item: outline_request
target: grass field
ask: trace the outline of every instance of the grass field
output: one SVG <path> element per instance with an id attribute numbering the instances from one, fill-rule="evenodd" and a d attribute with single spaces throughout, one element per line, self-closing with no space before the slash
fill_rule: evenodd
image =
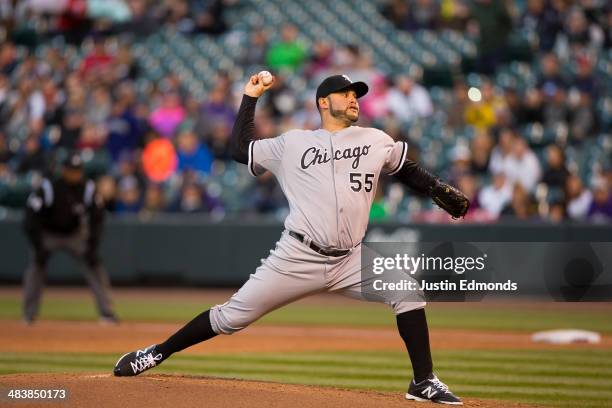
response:
<path id="1" fill-rule="evenodd" d="M 453 304 L 449 303 L 431 303 L 426 312 L 431 327 L 488 330 L 530 331 L 564 328 L 576 328 L 612 334 L 612 307 L 589 307 L 583 303 L 573 305 L 548 303 L 546 309 L 538 306 L 513 308 L 512 305 L 498 304 L 485 305 L 480 303 Z M 391 326 L 395 324 L 394 316 L 386 306 L 373 303 L 359 302 L 352 302 L 347 304 L 305 304 L 301 303 L 289 305 L 264 317 L 260 322 L 265 324 L 284 325 L 318 325 L 364 327 L 380 327 Z M 118 297 L 115 303 L 122 320 L 144 322 L 185 322 L 216 303 L 187 299 L 174 298 L 157 301 L 148 298 L 130 299 L 125 296 Z M 96 318 L 95 308 L 90 298 L 86 295 L 69 298 L 49 295 L 43 302 L 41 318 L 55 320 L 91 320 Z M 21 300 L 18 293 L 0 295 L 0 319 L 19 319 L 21 315 Z"/>
<path id="2" fill-rule="evenodd" d="M 553 351 L 549 350 L 495 351 L 484 352 L 471 350 L 434 352 L 436 371 L 461 396 L 516 401 L 560 407 L 612 407 L 612 354 L 606 351 L 594 350 L 585 351 L 575 350 Z M 401 352 L 375 352 L 309 353 L 250 353 L 226 355 L 176 355 L 157 369 L 156 373 L 174 373 L 275 381 L 279 382 L 399 392 L 404 390 L 411 377 L 405 354 Z M 27 372 L 62 372 L 95 371 L 108 372 L 117 358 L 116 354 L 89 354 L 3 353 L 0 357 L 0 374 Z"/>
<path id="3" fill-rule="evenodd" d="M 433 350 L 437 374 L 460 395 L 468 397 L 515 401 L 557 407 L 612 407 L 612 350 L 583 347 L 557 349 Z M 365 343 L 361 352 L 244 353 L 197 355 L 182 353 L 165 362 L 155 372 L 203 376 L 213 376 L 384 391 L 403 392 L 411 377 L 408 359 L 404 351 L 371 351 Z M 431 304 L 427 312 L 431 328 L 513 331 L 528 331 L 558 328 L 578 328 L 596 330 L 606 334 L 612 333 L 611 307 L 573 307 L 566 305 L 539 307 L 471 304 Z M 353 327 L 390 327 L 394 325 L 394 318 L 387 308 L 374 304 L 360 303 L 318 304 L 298 303 L 277 311 L 264 318 L 261 323 L 272 325 L 323 325 Z M 117 358 L 117 354 L 101 353 L 28 353 L 0 353 L 0 374 L 31 372 L 108 372 Z M 116 305 L 124 321 L 185 322 L 208 306 L 195 299 L 175 297 L 157 300 L 144 297 L 135 299 L 118 295 Z M 44 301 L 42 318 L 64 320 L 93 320 L 96 315 L 91 301 L 86 294 L 75 297 L 50 296 Z M 0 297 L 0 319 L 18 319 L 20 315 L 19 295 L 2 293 Z"/>

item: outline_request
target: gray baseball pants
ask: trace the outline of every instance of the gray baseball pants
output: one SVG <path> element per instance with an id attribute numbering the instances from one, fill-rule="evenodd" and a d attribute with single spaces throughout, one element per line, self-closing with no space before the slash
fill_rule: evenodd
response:
<path id="1" fill-rule="evenodd" d="M 356 246 L 346 255 L 339 257 L 329 257 L 317 253 L 284 231 L 275 248 L 250 277 L 248 281 L 225 303 L 211 308 L 210 317 L 213 330 L 218 334 L 231 334 L 246 327 L 264 315 L 285 305 L 312 294 L 327 291 L 362 300 L 373 300 L 388 304 L 398 314 L 425 307 L 425 301 L 408 301 L 386 297 L 372 293 L 367 294 L 367 299 L 363 292 L 364 284 L 361 271 L 361 245 Z"/>
<path id="2" fill-rule="evenodd" d="M 44 248 L 52 254 L 57 251 L 66 251 L 81 264 L 85 272 L 84 276 L 93 292 L 98 312 L 102 317 L 111 317 L 115 316 L 109 294 L 110 286 L 108 275 L 101 263 L 92 268 L 85 260 L 86 244 L 86 237 L 81 233 L 64 236 L 43 232 L 42 243 Z M 30 263 L 25 272 L 23 282 L 23 313 L 25 319 L 31 321 L 38 315 L 43 286 L 47 275 L 47 268 L 36 264 L 33 251 L 32 251 Z"/>

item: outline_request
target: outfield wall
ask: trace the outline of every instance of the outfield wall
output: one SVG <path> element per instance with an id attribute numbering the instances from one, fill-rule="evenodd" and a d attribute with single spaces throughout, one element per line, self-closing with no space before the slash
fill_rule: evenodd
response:
<path id="1" fill-rule="evenodd" d="M 181 216 L 177 217 L 166 217 L 145 221 L 130 217 L 108 218 L 101 251 L 113 284 L 134 285 L 236 286 L 244 282 L 259 264 L 261 258 L 265 258 L 279 237 L 283 227 L 276 221 L 245 221 L 241 220 L 214 222 L 205 219 Z M 444 225 L 401 224 L 371 224 L 365 240 L 402 242 L 411 241 L 456 241 L 467 242 L 504 241 L 508 242 L 571 241 L 612 241 L 612 225 L 569 224 L 558 226 L 543 224 Z M 20 224 L 20 216 L 7 216 L 0 224 L 0 284 L 19 283 L 28 258 L 28 246 Z M 84 282 L 76 264 L 62 253 L 51 258 L 48 282 L 62 284 L 73 284 Z"/>

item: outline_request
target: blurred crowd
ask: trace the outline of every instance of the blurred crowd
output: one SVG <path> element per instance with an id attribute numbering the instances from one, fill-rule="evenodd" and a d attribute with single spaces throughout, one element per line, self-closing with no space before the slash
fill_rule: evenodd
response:
<path id="1" fill-rule="evenodd" d="M 15 40 L 32 47 L 51 36 L 60 35 L 69 43 L 79 45 L 93 33 L 112 35 L 127 33 L 136 37 L 146 36 L 158 31 L 161 25 L 167 25 L 184 34 L 197 34 L 220 35 L 228 30 L 223 14 L 224 8 L 238 0 L 162 0 L 158 1 L 146 0 L 1 0 L 0 5 L 0 13 L 4 27 L 10 31 Z"/>
<path id="2" fill-rule="evenodd" d="M 367 50 L 355 44 L 333 44 L 322 41 L 305 45 L 296 26 L 285 24 L 273 41 L 265 28 L 252 30 L 238 65 L 267 67 L 278 77 L 275 85 L 260 103 L 255 120 L 258 138 L 273 137 L 290 128 L 317 128 L 320 123 L 312 89 L 290 82 L 296 72 L 310 85 L 335 72 L 368 82 L 371 91 L 361 101 L 360 126 L 379 126 L 395 139 L 408 141 L 413 159 L 426 161 L 427 151 L 419 151 L 417 126 L 437 120 L 449 129 L 472 129 L 471 138 L 457 138 L 439 173 L 468 195 L 473 204 L 465 220 L 488 223 L 501 219 L 559 222 L 566 220 L 612 221 L 612 171 L 608 160 L 584 174 L 565 158 L 567 146 L 580 146 L 610 132 L 609 123 L 601 123 L 595 105 L 610 93 L 593 71 L 599 55 L 610 52 L 612 9 L 605 1 L 528 0 L 522 12 L 513 8 L 511 3 L 492 0 L 461 1 L 455 0 L 390 0 L 379 11 L 400 30 L 460 29 L 475 37 L 479 50 L 476 69 L 484 79 L 477 89 L 469 86 L 464 76 L 455 77 L 449 103 L 437 106 L 418 72 L 383 73 Z M 143 71 L 132 45 L 163 25 L 185 35 L 219 35 L 232 32 L 223 18 L 226 8 L 242 6 L 239 1 L 135 0 L 32 0 L 0 2 L 3 36 L 0 54 L 0 187 L 25 178 L 32 184 L 56 170 L 61 155 L 76 150 L 87 158 L 101 159 L 102 167 L 92 171 L 109 212 L 121 214 L 202 213 L 221 218 L 227 214 L 243 213 L 285 215 L 288 206 L 271 174 L 233 185 L 240 189 L 240 205 L 228 202 L 229 193 L 213 181 L 231 173 L 246 179 L 246 174 L 235 170 L 228 153 L 228 141 L 245 79 L 232 71 L 218 71 L 213 86 L 202 99 L 192 94 L 181 77 L 172 72 L 144 91 L 136 85 Z M 380 183 L 370 218 L 377 220 L 449 222 L 448 217 L 394 183 L 390 178 Z M 531 39 L 538 76 L 535 86 L 524 89 L 495 84 L 493 75 L 504 62 L 504 44 L 512 29 L 524 30 Z M 527 128 L 543 131 L 562 126 L 566 137 L 535 147 L 523 132 Z M 59 38 L 82 51 L 75 57 L 69 47 L 52 45 Z M 568 76 L 564 64 L 573 67 Z"/>

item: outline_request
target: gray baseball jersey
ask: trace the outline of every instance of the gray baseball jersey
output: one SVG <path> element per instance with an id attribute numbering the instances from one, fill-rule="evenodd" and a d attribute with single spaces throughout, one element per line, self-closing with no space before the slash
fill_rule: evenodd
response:
<path id="1" fill-rule="evenodd" d="M 388 304 L 398 314 L 426 306 L 420 297 L 371 292 L 372 286 L 362 274 L 362 248 L 360 244 L 367 227 L 370 209 L 381 173 L 392 174 L 400 170 L 407 152 L 407 143 L 397 142 L 380 130 L 353 126 L 334 133 L 324 130 L 292 130 L 275 138 L 252 141 L 249 146 L 248 168 L 252 175 L 260 175 L 267 169 L 275 175 L 289 202 L 290 212 L 285 221 L 285 230 L 275 247 L 248 280 L 226 303 L 214 306 L 210 314 L 212 329 L 219 334 L 231 334 L 246 327 L 265 314 L 291 302 L 317 292 L 328 291 L 363 300 L 374 300 Z M 289 235 L 288 231 L 294 231 L 304 235 L 321 247 L 350 250 L 346 255 L 336 257 L 321 255 L 300 241 Z M 395 271 L 402 274 L 394 280 L 405 278 L 403 272 Z"/>
<path id="2" fill-rule="evenodd" d="M 382 130 L 352 126 L 333 133 L 322 129 L 314 130 L 291 130 L 275 138 L 252 141 L 249 147 L 249 171 L 254 175 L 260 175 L 266 168 L 275 175 L 289 203 L 290 212 L 285 221 L 285 228 L 305 235 L 322 247 L 344 249 L 352 248 L 362 240 L 367 227 L 370 209 L 376 190 L 380 174 L 393 174 L 400 169 L 407 152 L 407 143 L 396 142 Z"/>

